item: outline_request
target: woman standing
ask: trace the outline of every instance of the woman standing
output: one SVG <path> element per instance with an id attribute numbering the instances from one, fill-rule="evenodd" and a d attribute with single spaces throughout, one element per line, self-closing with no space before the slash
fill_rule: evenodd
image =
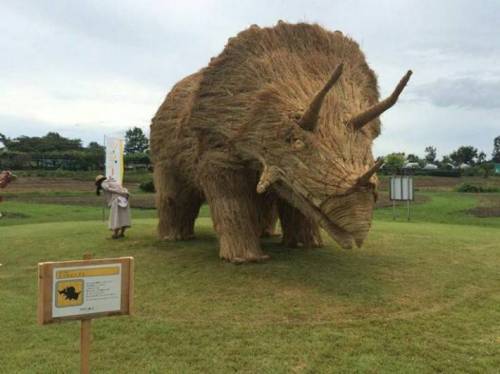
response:
<path id="1" fill-rule="evenodd" d="M 98 175 L 95 180 L 96 188 L 96 194 L 100 195 L 101 190 L 104 191 L 104 195 L 107 203 L 110 208 L 109 223 L 108 225 L 109 229 L 113 231 L 112 238 L 115 239 L 123 237 L 127 228 L 131 227 L 131 223 L 129 201 L 129 193 L 127 189 L 121 186 L 118 182 L 111 178 L 107 178 L 102 175 Z"/>
<path id="2" fill-rule="evenodd" d="M 16 177 L 11 171 L 1 171 L 0 174 L 0 188 L 5 188 L 10 183 L 17 178 Z M 0 202 L 4 201 L 3 200 L 2 196 L 0 196 Z M 2 214 L 0 211 L 0 218 L 2 218 Z"/>

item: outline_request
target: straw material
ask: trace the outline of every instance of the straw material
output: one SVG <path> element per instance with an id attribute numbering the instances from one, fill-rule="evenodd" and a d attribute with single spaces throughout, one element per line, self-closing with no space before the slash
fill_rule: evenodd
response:
<path id="1" fill-rule="evenodd" d="M 203 201 L 208 201 L 220 243 L 220 257 L 236 262 L 267 259 L 260 249 L 259 236 L 271 233 L 279 211 L 285 245 L 321 246 L 320 225 L 344 248 L 351 248 L 354 240 L 360 246 L 370 228 L 377 178 L 370 175 L 362 185 L 357 182 L 374 164 L 371 148 L 373 139 L 380 134 L 380 121 L 376 118 L 357 128 L 346 126 L 350 119 L 379 102 L 376 78 L 355 41 L 338 32 L 330 32 L 317 25 L 279 23 L 275 27 L 263 28 L 253 26 L 230 39 L 222 53 L 211 61 L 207 67 L 177 83 L 158 110 L 151 124 L 151 150 L 155 166 L 160 237 L 170 240 L 187 239 L 193 235 L 194 220 Z M 301 117 L 308 112 L 307 128 L 301 124 Z M 341 75 L 332 78 L 332 73 L 341 64 Z M 310 108 L 311 101 L 317 104 L 317 114 Z M 320 99 L 314 99 L 317 92 L 322 92 Z M 323 88 L 329 80 L 332 87 Z"/>

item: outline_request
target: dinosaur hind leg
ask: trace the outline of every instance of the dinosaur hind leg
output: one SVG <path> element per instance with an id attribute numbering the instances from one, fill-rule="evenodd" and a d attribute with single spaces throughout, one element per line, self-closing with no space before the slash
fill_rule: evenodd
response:
<path id="1" fill-rule="evenodd" d="M 283 237 L 282 238 L 282 245 L 293 248 L 301 246 L 306 248 L 321 247 L 323 243 L 319 226 L 301 213 L 300 211 L 293 207 L 288 203 L 280 199 L 278 202 L 278 208 L 279 214 Z"/>
<path id="2" fill-rule="evenodd" d="M 158 234 L 161 239 L 173 241 L 190 239 L 194 237 L 194 224 L 199 212 L 200 207 L 203 202 L 203 195 L 193 187 L 187 183 L 176 173 L 175 169 L 159 165 L 155 165 L 155 173 L 156 203 L 159 217 Z"/>

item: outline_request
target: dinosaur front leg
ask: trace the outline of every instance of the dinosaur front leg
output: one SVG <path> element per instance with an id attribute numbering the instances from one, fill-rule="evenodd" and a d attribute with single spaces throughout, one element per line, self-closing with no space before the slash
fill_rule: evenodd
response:
<path id="1" fill-rule="evenodd" d="M 257 195 L 251 186 L 253 186 L 244 175 L 245 172 L 225 169 L 211 172 L 205 172 L 201 180 L 210 209 L 214 227 L 219 239 L 220 247 L 220 257 L 233 263 L 254 262 L 266 260 L 270 257 L 262 252 L 259 239 L 261 231 L 257 211 Z"/>
<path id="2" fill-rule="evenodd" d="M 305 216 L 298 210 L 286 202 L 280 199 L 278 202 L 278 208 L 279 214 L 283 237 L 282 238 L 282 244 L 287 247 L 294 248 L 300 246 L 307 248 L 321 247 L 323 243 L 319 226 L 314 222 Z"/>

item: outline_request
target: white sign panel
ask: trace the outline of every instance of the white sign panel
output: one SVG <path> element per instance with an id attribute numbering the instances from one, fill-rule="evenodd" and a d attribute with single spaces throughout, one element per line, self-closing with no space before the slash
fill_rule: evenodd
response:
<path id="1" fill-rule="evenodd" d="M 53 270 L 53 277 L 52 318 L 108 312 L 120 311 L 121 307 L 121 300 L 122 264 L 112 264 L 72 267 L 55 267 Z"/>
<path id="2" fill-rule="evenodd" d="M 106 170 L 106 178 L 111 178 L 123 185 L 124 163 L 123 157 L 124 153 L 124 139 L 108 137 L 106 137 L 106 158 L 105 162 Z"/>
<path id="3" fill-rule="evenodd" d="M 401 200 L 405 201 L 414 199 L 413 178 L 410 176 L 393 176 L 390 180 L 390 200 Z"/>

